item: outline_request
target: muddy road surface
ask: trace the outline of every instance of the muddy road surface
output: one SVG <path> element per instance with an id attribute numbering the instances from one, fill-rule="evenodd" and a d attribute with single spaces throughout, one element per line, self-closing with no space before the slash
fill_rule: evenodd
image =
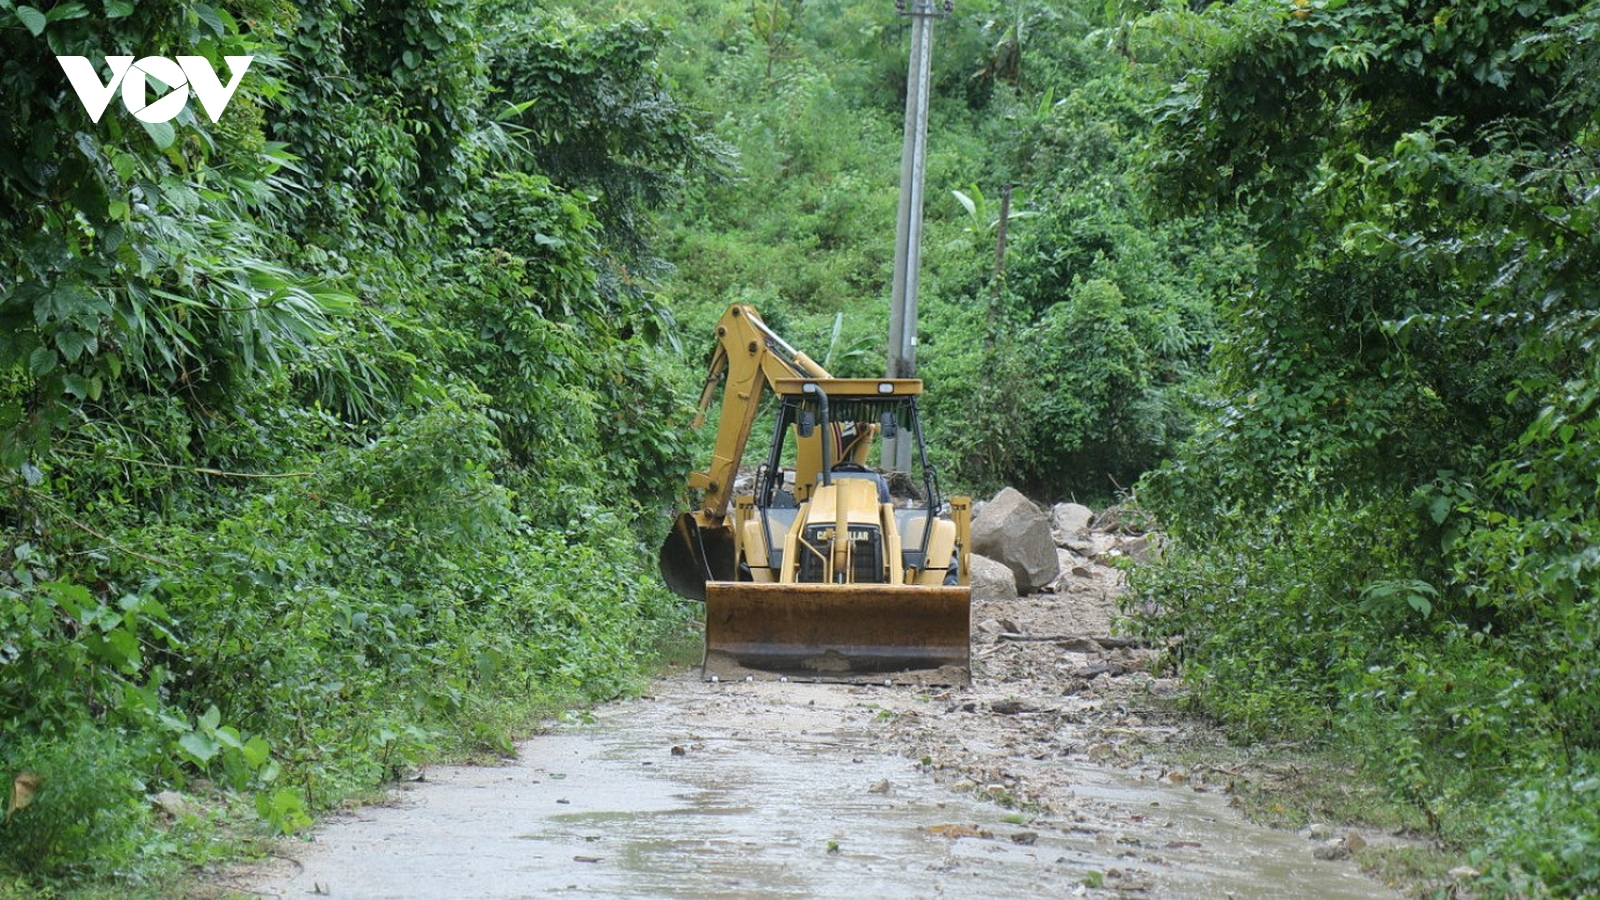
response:
<path id="1" fill-rule="evenodd" d="M 1360 898 L 1399 896 L 1361 874 L 1328 843 L 1249 825 L 1229 804 L 1226 772 L 1201 766 L 1175 771 L 1158 762 L 1197 740 L 1198 727 L 1169 710 L 1179 685 L 1148 673 L 1155 652 L 1110 635 L 1119 573 L 1087 557 L 1075 560 L 1049 594 L 974 603 L 974 679 L 969 687 L 859 686 L 767 681 L 706 683 L 693 668 L 662 677 L 647 696 L 606 705 L 520 744 L 518 759 L 502 767 L 435 767 L 395 791 L 391 801 L 330 818 L 306 841 L 284 842 L 282 859 L 233 883 L 249 895 L 285 898 L 529 898 L 557 894 L 628 898 L 1021 898 L 1078 896 L 1177 898 Z"/>

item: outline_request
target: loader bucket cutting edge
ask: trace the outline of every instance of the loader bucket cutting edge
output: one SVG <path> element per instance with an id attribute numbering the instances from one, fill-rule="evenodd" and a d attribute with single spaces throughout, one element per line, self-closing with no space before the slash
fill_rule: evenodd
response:
<path id="1" fill-rule="evenodd" d="M 736 568 L 732 530 L 726 527 L 702 527 L 691 512 L 679 516 L 663 543 L 658 559 L 660 572 L 665 583 L 672 592 L 684 598 L 701 601 L 706 600 L 706 585 L 708 581 L 733 579 Z"/>
<path id="2" fill-rule="evenodd" d="M 857 676 L 941 670 L 962 684 L 970 678 L 970 588 L 962 586 L 913 586 L 866 584 L 789 584 L 712 581 L 706 585 L 705 676 L 728 667 L 825 680 L 852 680 Z"/>

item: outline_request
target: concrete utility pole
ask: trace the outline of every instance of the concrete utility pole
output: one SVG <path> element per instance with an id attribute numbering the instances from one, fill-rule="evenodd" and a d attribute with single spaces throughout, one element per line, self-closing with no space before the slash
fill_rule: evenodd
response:
<path id="1" fill-rule="evenodd" d="M 917 294 L 921 236 L 932 40 L 932 19 L 949 15 L 953 8 L 953 0 L 943 0 L 942 10 L 933 0 L 896 0 L 897 10 L 912 19 L 912 26 L 899 205 L 891 305 L 887 376 L 908 378 L 916 376 Z M 883 439 L 882 467 L 902 471 L 910 471 L 913 438 L 909 434 Z"/>

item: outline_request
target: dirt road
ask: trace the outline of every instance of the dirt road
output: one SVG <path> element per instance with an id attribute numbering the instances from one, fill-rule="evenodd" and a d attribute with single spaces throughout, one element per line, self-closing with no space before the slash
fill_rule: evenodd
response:
<path id="1" fill-rule="evenodd" d="M 285 898 L 521 898 L 558 892 L 607 897 L 1026 897 L 1063 896 L 1343 898 L 1395 896 L 1344 861 L 1315 859 L 1308 839 L 1247 825 L 1230 806 L 1224 789 L 1203 771 L 1173 772 L 1144 759 L 1157 744 L 1188 741 L 1194 727 L 1153 701 L 1180 689 L 1145 672 L 1152 654 L 1109 637 L 1118 573 L 1086 560 L 1051 593 L 974 609 L 974 679 L 967 690 L 758 682 L 704 683 L 693 670 L 662 678 L 647 697 L 611 704 L 522 744 L 517 762 L 500 768 L 429 768 L 425 781 L 404 785 L 389 804 L 361 809 L 323 824 L 310 841 L 285 845 L 286 861 L 244 885 L 253 894 Z"/>

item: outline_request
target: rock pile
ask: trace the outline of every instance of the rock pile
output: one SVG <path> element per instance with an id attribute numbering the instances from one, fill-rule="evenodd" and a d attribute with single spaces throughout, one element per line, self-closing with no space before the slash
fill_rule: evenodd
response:
<path id="1" fill-rule="evenodd" d="M 1049 520 L 1043 511 L 1014 488 L 1007 487 L 985 504 L 972 522 L 973 550 L 1006 566 L 1013 573 L 1017 594 L 1024 595 L 1037 592 L 1053 582 L 1059 573 L 1059 563 Z"/>
<path id="2" fill-rule="evenodd" d="M 1160 545 L 1159 533 L 1140 533 L 1121 508 L 1108 509 L 1097 515 L 1091 508 L 1077 503 L 1056 503 L 1047 513 L 1014 488 L 1007 486 L 987 502 L 980 501 L 972 526 L 974 599 L 981 595 L 997 602 L 1011 597 L 1058 590 L 1066 579 L 1088 577 L 1091 564 L 1113 565 L 1118 557 L 1128 557 L 1138 562 L 1147 561 Z M 1008 594 L 999 584 L 997 563 L 1013 575 L 1015 594 Z"/>

